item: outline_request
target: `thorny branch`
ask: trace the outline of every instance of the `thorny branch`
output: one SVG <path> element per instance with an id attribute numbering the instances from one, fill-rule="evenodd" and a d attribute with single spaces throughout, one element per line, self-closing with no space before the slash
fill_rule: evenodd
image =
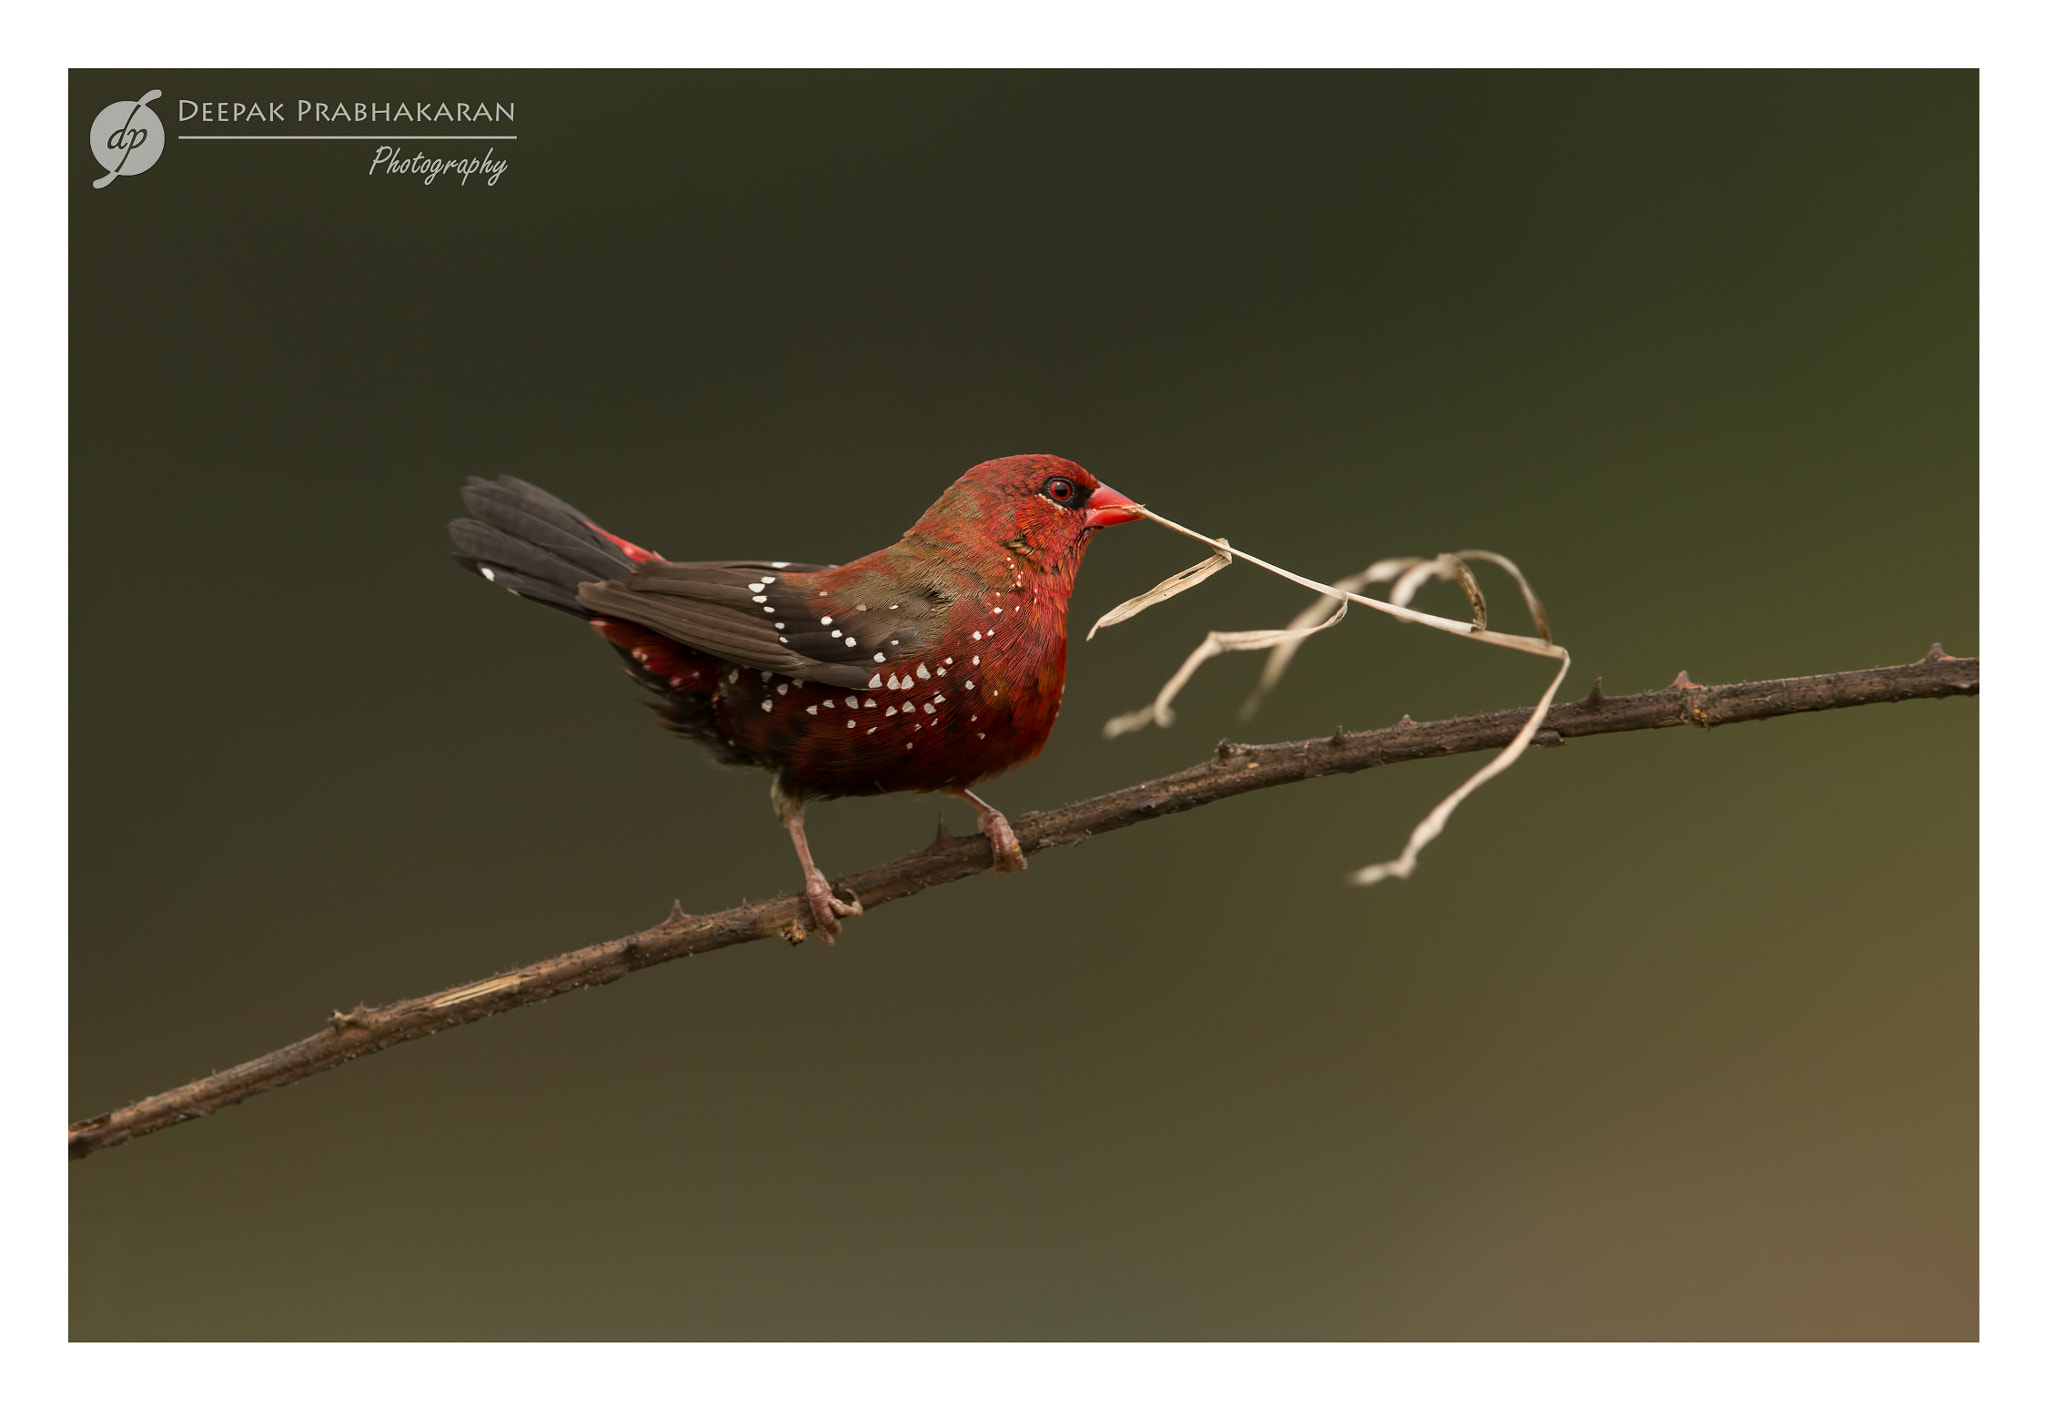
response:
<path id="1" fill-rule="evenodd" d="M 290 1046 L 70 1127 L 68 1148 L 73 1159 L 212 1112 L 382 1049 L 578 989 L 607 983 L 651 965 L 773 935 L 801 940 L 803 897 L 790 895 L 699 917 L 676 912 L 647 930 L 423 997 L 333 1014 L 323 1030 Z M 1097 834 L 1263 788 L 1404 761 L 1504 747 L 1528 719 L 1527 708 L 1425 723 L 1404 720 L 1393 727 L 1314 740 L 1258 745 L 1220 744 L 1213 759 L 1175 774 L 1011 821 L 1026 854 L 1079 843 Z M 1916 663 L 1844 673 L 1713 686 L 1694 685 L 1683 672 L 1664 689 L 1617 697 L 1604 696 L 1598 683 L 1584 700 L 1553 707 L 1535 743 L 1554 746 L 1569 738 L 1685 725 L 1706 728 L 1798 713 L 1877 703 L 1978 694 L 1979 660 L 1949 657 L 1938 644 Z M 941 837 L 923 850 L 839 880 L 834 889 L 857 895 L 868 910 L 991 867 L 990 847 L 982 837 Z"/>

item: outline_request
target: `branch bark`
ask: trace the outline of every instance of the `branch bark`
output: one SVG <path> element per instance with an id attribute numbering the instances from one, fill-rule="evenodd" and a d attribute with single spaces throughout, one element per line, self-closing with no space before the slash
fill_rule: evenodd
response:
<path id="1" fill-rule="evenodd" d="M 699 917 L 677 912 L 646 930 L 412 1000 L 333 1013 L 323 1030 L 288 1047 L 69 1127 L 69 1152 L 74 1159 L 189 1120 L 386 1048 L 577 989 L 606 984 L 648 966 L 770 936 L 802 940 L 801 896 L 791 895 Z M 1529 716 L 1522 709 L 1331 736 L 1326 739 L 1255 745 L 1220 743 L 1212 759 L 1172 775 L 1011 821 L 1026 854 L 1077 844 L 1092 836 L 1259 789 L 1404 761 L 1504 747 Z M 1678 726 L 1706 728 L 1811 711 L 1978 693 L 1979 661 L 1947 656 L 1937 643 L 1920 662 L 1869 670 L 1713 686 L 1694 686 L 1683 672 L 1666 689 L 1616 697 L 1603 696 L 1599 682 L 1583 700 L 1554 706 L 1535 743 L 1554 746 L 1569 738 Z M 921 851 L 841 879 L 834 885 L 859 897 L 866 910 L 990 868 L 993 859 L 983 837 L 941 837 Z"/>

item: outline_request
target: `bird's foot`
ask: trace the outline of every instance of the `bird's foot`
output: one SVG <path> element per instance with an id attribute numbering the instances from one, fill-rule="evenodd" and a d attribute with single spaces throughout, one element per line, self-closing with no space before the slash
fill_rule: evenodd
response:
<path id="1" fill-rule="evenodd" d="M 994 857 L 994 871 L 1007 873 L 1025 870 L 1028 864 L 1011 825 L 1001 813 L 991 809 L 981 817 L 980 829 L 990 841 Z"/>
<path id="2" fill-rule="evenodd" d="M 832 945 L 841 930 L 840 917 L 860 916 L 864 909 L 857 898 L 842 900 L 833 893 L 830 885 L 821 873 L 812 871 L 807 879 L 806 894 L 812 914 L 821 931 L 824 944 Z"/>
<path id="3" fill-rule="evenodd" d="M 1003 814 L 965 788 L 956 788 L 950 791 L 973 806 L 977 812 L 980 830 L 990 841 L 994 858 L 994 870 L 1005 873 L 1025 870 L 1028 865 L 1013 829 Z"/>

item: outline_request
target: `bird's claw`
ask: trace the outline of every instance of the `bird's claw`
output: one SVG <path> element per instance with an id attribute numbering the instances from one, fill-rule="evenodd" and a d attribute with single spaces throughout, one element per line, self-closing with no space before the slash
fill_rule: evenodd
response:
<path id="1" fill-rule="evenodd" d="M 843 901 L 833 894 L 830 886 L 822 876 L 814 876 L 807 882 L 806 893 L 811 912 L 821 931 L 825 944 L 831 945 L 841 930 L 840 918 L 859 916 L 864 912 L 858 897 Z"/>
<path id="2" fill-rule="evenodd" d="M 994 869 L 1001 874 L 1025 870 L 1028 864 L 1014 832 L 1007 820 L 1001 813 L 991 811 L 981 819 L 981 830 L 990 842 L 994 856 Z"/>

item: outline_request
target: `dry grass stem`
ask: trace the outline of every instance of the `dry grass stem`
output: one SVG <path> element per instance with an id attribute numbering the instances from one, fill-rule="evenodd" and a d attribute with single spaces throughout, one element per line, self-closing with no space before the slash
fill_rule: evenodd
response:
<path id="1" fill-rule="evenodd" d="M 1199 533 L 1140 506 L 1136 510 L 1147 519 L 1217 550 L 1214 556 L 1175 575 L 1105 614 L 1088 633 L 1130 619 L 1149 607 L 1192 588 L 1238 558 L 1320 594 L 1283 629 L 1209 632 L 1148 706 L 1113 718 L 1104 724 L 1105 737 L 1112 738 L 1151 725 L 1170 726 L 1175 718 L 1170 704 L 1204 662 L 1227 652 L 1261 650 L 1271 653 L 1258 684 L 1241 711 L 1249 718 L 1274 687 L 1304 640 L 1340 622 L 1354 603 L 1401 619 L 1480 642 L 1555 660 L 1558 669 L 1525 724 L 1498 754 L 1435 807 L 1415 826 L 1399 858 L 1355 870 L 1349 880 L 1362 886 L 1412 874 L 1421 850 L 1440 835 L 1453 811 L 1478 788 L 1516 762 L 1536 735 L 1570 667 L 1570 653 L 1552 641 L 1546 612 L 1523 572 L 1510 559 L 1487 550 L 1382 560 L 1359 573 L 1330 584 L 1317 582 Z M 1515 580 L 1540 638 L 1489 630 L 1485 598 L 1468 564 L 1474 560 L 1498 566 Z M 1473 618 L 1464 624 L 1409 607 L 1420 587 L 1433 579 L 1456 583 L 1466 594 Z M 1385 601 L 1365 596 L 1358 590 L 1383 581 L 1392 585 Z"/>

